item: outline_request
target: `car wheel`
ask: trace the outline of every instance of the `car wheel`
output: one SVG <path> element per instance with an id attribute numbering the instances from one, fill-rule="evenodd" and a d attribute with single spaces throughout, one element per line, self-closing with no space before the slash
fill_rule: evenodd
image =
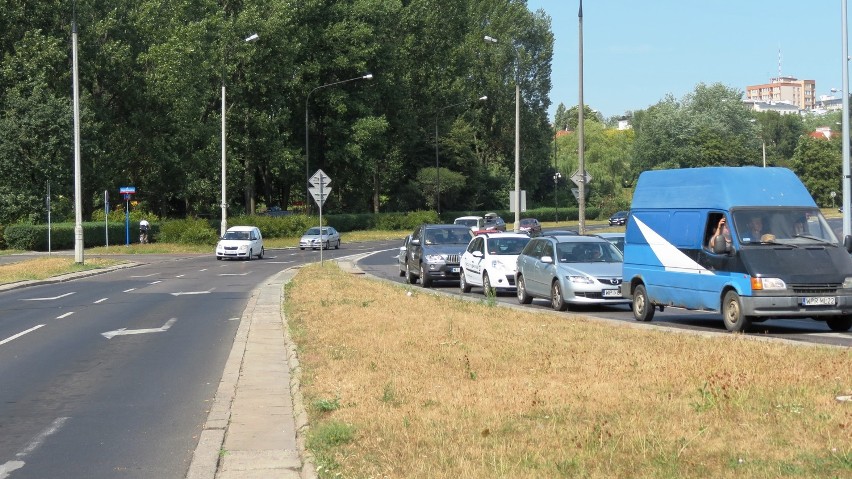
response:
<path id="1" fill-rule="evenodd" d="M 491 284 L 490 279 L 488 273 L 484 273 L 482 282 L 483 286 L 483 294 L 490 297 L 492 296 L 496 296 L 496 291 Z"/>
<path id="2" fill-rule="evenodd" d="M 634 317 L 637 321 L 642 321 L 644 322 L 651 321 L 654 315 L 655 311 L 654 305 L 650 301 L 647 295 L 646 288 L 642 285 L 637 285 L 633 295 L 632 309 Z"/>
<path id="3" fill-rule="evenodd" d="M 401 264 L 399 267 L 399 276 L 401 277 L 405 277 L 406 275 L 406 270 Z M 406 258 L 405 263 L 407 263 L 407 259 Z"/>
<path id="4" fill-rule="evenodd" d="M 564 311 L 567 309 L 568 305 L 565 300 L 560 282 L 558 280 L 554 280 L 552 284 L 551 291 L 551 305 L 554 310 L 559 311 Z"/>
<path id="5" fill-rule="evenodd" d="M 261 247 L 261 249 L 258 255 L 258 259 L 262 259 L 264 255 L 265 252 L 263 247 Z"/>
<path id="6" fill-rule="evenodd" d="M 432 282 L 428 277 L 426 271 L 425 266 L 422 262 L 420 268 L 420 281 L 421 285 L 423 288 L 427 288 L 431 286 Z"/>
<path id="7" fill-rule="evenodd" d="M 722 305 L 722 314 L 725 326 L 730 332 L 741 332 L 747 329 L 750 324 L 749 318 L 744 314 L 739 296 L 735 291 L 728 291 L 724 297 Z"/>
<path id="8" fill-rule="evenodd" d="M 254 250 L 250 249 L 248 254 L 246 258 L 247 261 L 251 261 L 253 258 L 253 251 Z"/>
<path id="9" fill-rule="evenodd" d="M 327 240 L 322 247 L 323 249 L 328 250 L 330 247 L 330 240 Z"/>
<path id="10" fill-rule="evenodd" d="M 407 262 L 406 265 L 406 283 L 412 285 L 416 283 L 417 277 L 411 270 L 410 266 Z"/>
<path id="11" fill-rule="evenodd" d="M 525 281 L 523 276 L 517 276 L 517 299 L 520 304 L 530 304 L 532 301 L 532 297 L 528 295 L 525 286 Z"/>
<path id="12" fill-rule="evenodd" d="M 303 251 L 305 248 L 303 247 L 298 248 Z"/>
<path id="13" fill-rule="evenodd" d="M 341 241 L 338 239 L 335 246 L 335 249 L 339 249 L 341 244 Z"/>
<path id="14" fill-rule="evenodd" d="M 463 293 L 469 293 L 471 290 L 471 286 L 466 280 L 466 275 L 463 269 L 460 273 L 459 283 L 460 285 L 460 291 Z"/>
<path id="15" fill-rule="evenodd" d="M 826 323 L 831 330 L 839 332 L 849 331 L 852 326 L 852 316 L 839 316 L 826 319 Z"/>
<path id="16" fill-rule="evenodd" d="M 216 259 L 220 261 L 222 260 L 222 257 L 217 256 Z"/>

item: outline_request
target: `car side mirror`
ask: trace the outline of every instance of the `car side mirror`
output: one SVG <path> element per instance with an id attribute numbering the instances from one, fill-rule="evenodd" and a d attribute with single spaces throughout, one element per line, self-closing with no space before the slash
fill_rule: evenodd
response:
<path id="1" fill-rule="evenodd" d="M 550 256 L 542 256 L 541 258 L 541 262 L 546 264 L 550 264 L 553 263 L 553 258 Z"/>
<path id="2" fill-rule="evenodd" d="M 420 240 L 415 238 L 410 241 L 410 244 L 416 246 L 420 245 Z"/>
<path id="3" fill-rule="evenodd" d="M 731 247 L 723 236 L 720 235 L 713 238 L 712 251 L 715 254 L 722 254 L 731 252 Z"/>
<path id="4" fill-rule="evenodd" d="M 844 239 L 844 246 L 847 251 L 848 252 L 852 253 L 852 235 L 846 235 Z"/>
<path id="5" fill-rule="evenodd" d="M 484 256 L 482 252 L 480 251 L 475 251 L 471 254 L 476 258 L 481 258 Z"/>

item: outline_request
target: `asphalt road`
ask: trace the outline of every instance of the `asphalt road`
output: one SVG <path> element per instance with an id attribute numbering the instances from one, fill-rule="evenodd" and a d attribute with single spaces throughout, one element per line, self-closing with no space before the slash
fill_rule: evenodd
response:
<path id="1" fill-rule="evenodd" d="M 213 254 L 186 258 L 133 256 L 129 259 L 146 264 L 65 282 L 0 291 L 0 478 L 179 478 L 185 475 L 233 343 L 240 319 L 254 288 L 285 268 L 319 260 L 319 251 L 270 250 L 262 261 L 216 261 Z M 390 245 L 374 244 L 343 245 L 340 250 L 324 251 L 324 260 Z"/>

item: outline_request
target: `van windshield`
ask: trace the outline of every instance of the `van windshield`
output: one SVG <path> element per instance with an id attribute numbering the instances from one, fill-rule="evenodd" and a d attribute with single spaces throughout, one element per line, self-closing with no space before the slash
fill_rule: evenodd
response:
<path id="1" fill-rule="evenodd" d="M 774 208 L 753 208 L 732 210 L 732 215 L 736 233 L 741 244 L 781 243 L 786 244 L 829 243 L 838 244 L 837 238 L 828 223 L 817 208 L 789 207 L 778 207 Z"/>

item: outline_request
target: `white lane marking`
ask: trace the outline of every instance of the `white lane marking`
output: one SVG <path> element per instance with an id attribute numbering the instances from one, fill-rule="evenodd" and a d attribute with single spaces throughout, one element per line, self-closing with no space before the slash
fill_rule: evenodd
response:
<path id="1" fill-rule="evenodd" d="M 63 319 L 74 314 L 74 312 L 69 312 L 67 313 L 66 313 L 57 317 L 56 319 Z"/>
<path id="2" fill-rule="evenodd" d="M 122 291 L 126 293 L 134 291 L 137 288 L 131 288 L 129 289 Z"/>
<path id="3" fill-rule="evenodd" d="M 57 432 L 69 418 L 67 417 L 61 417 L 54 420 L 49 427 L 42 431 L 22 450 L 15 455 L 20 460 L 12 460 L 0 465 L 0 479 L 4 479 L 8 478 L 10 473 L 25 466 L 25 462 L 21 460 L 38 448 L 49 436 Z"/>
<path id="4" fill-rule="evenodd" d="M 201 272 L 207 271 L 207 268 L 199 270 Z"/>
<path id="5" fill-rule="evenodd" d="M 107 300 L 109 298 L 102 298 L 94 302 L 94 304 L 98 304 Z"/>
<path id="6" fill-rule="evenodd" d="M 174 296 L 187 295 L 192 295 L 209 294 L 212 290 L 205 291 L 182 292 L 169 293 Z"/>
<path id="7" fill-rule="evenodd" d="M 70 292 L 65 294 L 53 297 L 32 298 L 22 299 L 25 301 L 41 301 L 54 300 L 62 298 L 76 293 L 74 292 Z"/>
<path id="8" fill-rule="evenodd" d="M 167 331 L 176 321 L 176 318 L 170 318 L 161 328 L 155 328 L 131 330 L 127 330 L 126 328 L 101 333 L 105 338 L 110 339 L 115 336 L 122 335 L 130 335 L 163 332 Z"/>
<path id="9" fill-rule="evenodd" d="M 185 276 L 184 274 L 180 274 L 182 275 L 177 275 L 176 278 L 181 278 Z"/>
<path id="10" fill-rule="evenodd" d="M 163 281 L 161 280 L 157 280 L 159 281 L 155 281 L 148 284 L 153 285 L 154 285 L 159 283 Z"/>
<path id="11" fill-rule="evenodd" d="M 44 326 L 44 324 L 41 324 L 34 327 L 16 334 L 1 341 L 0 340 L 0 345 L 10 342 L 22 336 L 38 329 Z"/>
<path id="12" fill-rule="evenodd" d="M 51 435 L 57 432 L 69 418 L 67 417 L 59 417 L 53 421 L 53 423 L 40 433 L 21 451 L 16 454 L 16 457 L 23 458 L 35 450 Z"/>
<path id="13" fill-rule="evenodd" d="M 251 273 L 249 272 L 245 272 L 247 273 L 220 273 L 219 276 L 246 276 Z"/>
<path id="14" fill-rule="evenodd" d="M 145 278 L 153 276 L 157 274 L 158 273 L 150 273 L 152 274 L 144 275 L 133 275 L 129 277 L 131 278 Z"/>
<path id="15" fill-rule="evenodd" d="M 234 318 L 229 318 L 228 321 L 236 321 L 241 319 L 238 317 L 232 317 Z"/>

